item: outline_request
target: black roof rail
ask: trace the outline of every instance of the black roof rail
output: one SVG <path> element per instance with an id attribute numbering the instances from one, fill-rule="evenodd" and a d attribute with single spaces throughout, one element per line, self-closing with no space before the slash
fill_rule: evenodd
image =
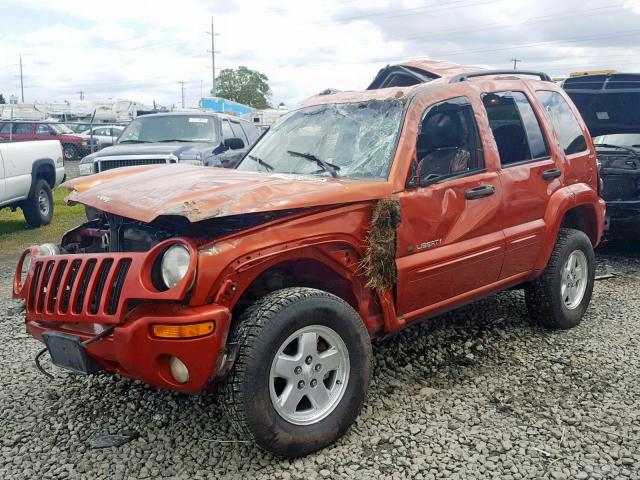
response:
<path id="1" fill-rule="evenodd" d="M 474 77 L 497 75 L 517 75 L 538 76 L 541 80 L 550 82 L 552 81 L 548 74 L 536 71 L 516 70 L 485 70 L 483 71 L 478 71 L 459 74 L 450 79 L 449 83 L 455 83 L 462 82 Z"/>

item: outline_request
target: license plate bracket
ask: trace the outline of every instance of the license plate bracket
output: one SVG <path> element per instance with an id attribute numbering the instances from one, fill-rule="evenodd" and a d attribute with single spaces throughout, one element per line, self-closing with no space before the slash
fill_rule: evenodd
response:
<path id="1" fill-rule="evenodd" d="M 41 335 L 50 355 L 53 363 L 58 366 L 69 370 L 75 373 L 86 375 L 95 373 L 103 369 L 102 367 L 88 355 L 80 337 L 58 332 L 46 332 Z"/>

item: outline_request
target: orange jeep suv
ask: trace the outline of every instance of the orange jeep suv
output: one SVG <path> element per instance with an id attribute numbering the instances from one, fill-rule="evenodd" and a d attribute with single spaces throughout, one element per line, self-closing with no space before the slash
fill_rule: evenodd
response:
<path id="1" fill-rule="evenodd" d="M 59 245 L 47 244 L 26 249 L 18 263 L 13 288 L 14 296 L 25 300 L 27 332 L 44 343 L 55 365 L 85 374 L 105 370 L 169 389 L 195 393 L 216 382 L 236 430 L 265 449 L 286 456 L 302 456 L 329 444 L 347 432 L 363 404 L 371 374 L 371 340 L 512 286 L 524 288 L 531 318 L 550 328 L 576 327 L 590 303 L 594 279 L 594 251 L 603 231 L 605 205 L 599 194 L 595 152 L 585 125 L 567 95 L 543 73 L 484 71 L 437 63 L 422 66 L 430 76 L 421 84 L 314 96 L 286 115 L 253 146 L 235 170 L 182 165 L 129 167 L 67 182 L 70 203 L 80 203 L 99 211 L 98 217 L 66 233 Z"/>

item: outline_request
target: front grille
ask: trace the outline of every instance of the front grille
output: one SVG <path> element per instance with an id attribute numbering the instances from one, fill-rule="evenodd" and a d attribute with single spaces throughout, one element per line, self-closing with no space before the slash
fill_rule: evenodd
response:
<path id="1" fill-rule="evenodd" d="M 107 256 L 93 257 L 87 256 L 87 258 L 77 258 L 73 259 L 48 257 L 42 260 L 36 260 L 26 303 L 28 312 L 44 318 L 50 317 L 75 315 L 108 317 L 117 315 L 121 304 L 120 299 L 132 259 L 125 257 L 111 258 Z"/>
<path id="2" fill-rule="evenodd" d="M 175 161 L 171 159 L 157 158 L 144 158 L 140 159 L 130 159 L 108 160 L 100 160 L 98 163 L 98 171 L 100 172 L 116 168 L 134 166 L 157 164 L 175 163 Z"/>

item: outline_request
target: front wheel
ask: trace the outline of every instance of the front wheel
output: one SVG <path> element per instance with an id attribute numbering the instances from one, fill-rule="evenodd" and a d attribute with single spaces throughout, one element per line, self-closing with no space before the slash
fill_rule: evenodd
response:
<path id="1" fill-rule="evenodd" d="M 231 333 L 229 341 L 238 343 L 239 350 L 234 367 L 223 388 L 223 401 L 234 427 L 241 434 L 255 441 L 260 447 L 282 456 L 297 457 L 309 454 L 335 441 L 345 433 L 357 416 L 365 398 L 371 371 L 371 345 L 368 333 L 360 317 L 350 305 L 332 294 L 311 288 L 287 288 L 266 295 L 247 310 Z"/>
<path id="2" fill-rule="evenodd" d="M 64 145 L 63 146 L 63 155 L 65 160 L 76 160 L 78 156 L 78 150 L 76 146 L 71 144 L 66 144 Z"/>
<path id="3" fill-rule="evenodd" d="M 595 256 L 591 242 L 585 233 L 576 229 L 562 228 L 559 233 L 553 252 L 545 270 L 539 279 L 525 288 L 525 298 L 530 317 L 548 328 L 566 329 L 578 326 L 590 302 L 594 285 L 595 273 Z"/>

